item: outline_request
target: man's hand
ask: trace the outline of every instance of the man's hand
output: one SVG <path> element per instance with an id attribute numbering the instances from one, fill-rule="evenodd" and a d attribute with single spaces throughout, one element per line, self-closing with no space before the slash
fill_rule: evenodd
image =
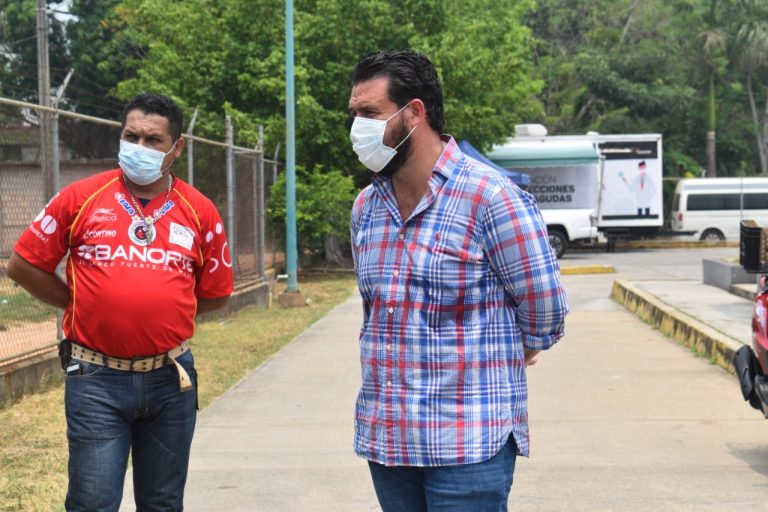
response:
<path id="1" fill-rule="evenodd" d="M 541 350 L 524 349 L 524 355 L 525 365 L 526 367 L 534 365 L 537 363 L 537 356 Z"/>

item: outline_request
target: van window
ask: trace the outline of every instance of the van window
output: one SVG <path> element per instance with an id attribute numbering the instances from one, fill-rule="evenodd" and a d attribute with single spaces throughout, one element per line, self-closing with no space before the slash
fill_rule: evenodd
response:
<path id="1" fill-rule="evenodd" d="M 725 194 L 696 194 L 694 195 L 689 195 L 688 198 L 687 210 L 692 211 L 717 210 L 725 210 Z"/>
<path id="2" fill-rule="evenodd" d="M 746 209 L 753 210 L 768 209 L 768 194 L 764 193 L 750 193 L 744 195 L 744 208 Z"/>
<path id="3" fill-rule="evenodd" d="M 687 207 L 688 211 L 725 210 L 755 210 L 768 209 L 768 194 L 762 193 L 751 193 L 743 194 L 743 207 L 741 203 L 741 195 L 737 193 L 729 194 L 716 193 L 714 194 L 692 194 L 688 196 Z"/>
<path id="4" fill-rule="evenodd" d="M 680 201 L 680 194 L 675 194 L 674 193 L 672 210 L 675 211 L 679 211 Z"/>

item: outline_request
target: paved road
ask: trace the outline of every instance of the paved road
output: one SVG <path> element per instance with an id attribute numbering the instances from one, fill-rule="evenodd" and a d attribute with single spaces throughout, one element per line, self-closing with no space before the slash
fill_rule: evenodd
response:
<path id="1" fill-rule="evenodd" d="M 565 276 L 571 310 L 565 339 L 529 371 L 532 442 L 531 459 L 520 461 L 509 503 L 516 512 L 543 511 L 768 511 L 768 422 L 742 402 L 735 378 L 672 342 L 606 298 L 615 275 Z M 599 261 L 615 265 L 621 278 L 639 280 L 701 280 L 701 268 L 690 261 L 698 251 L 647 251 L 599 256 Z M 711 250 L 703 254 L 714 257 L 720 250 Z M 744 311 L 749 312 L 749 302 L 744 301 Z M 592 256 L 576 255 L 579 261 Z M 711 296 L 720 296 L 712 289 Z"/>
<path id="2" fill-rule="evenodd" d="M 607 298 L 615 278 L 635 280 L 701 282 L 701 257 L 733 256 L 736 249 L 626 251 L 617 253 L 570 253 L 561 265 L 611 264 L 619 273 L 564 276 L 572 312 L 568 317 L 566 338 L 529 370 L 532 458 L 519 460 L 509 506 L 517 512 L 542 511 L 768 511 L 768 422 L 741 401 L 735 378 L 664 337 Z M 195 438 L 186 501 L 187 509 L 195 511 L 362 511 L 378 509 L 364 462 L 352 455 L 352 410 L 359 377 L 356 340 L 360 318 L 359 298 L 354 297 L 325 317 L 200 415 Z"/>

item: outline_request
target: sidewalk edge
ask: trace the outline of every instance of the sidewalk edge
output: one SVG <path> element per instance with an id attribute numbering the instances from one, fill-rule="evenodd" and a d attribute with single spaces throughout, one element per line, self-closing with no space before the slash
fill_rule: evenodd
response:
<path id="1" fill-rule="evenodd" d="M 611 298 L 644 321 L 659 329 L 659 331 L 703 357 L 707 357 L 711 363 L 716 364 L 729 373 L 735 375 L 732 363 L 733 353 L 744 344 L 722 333 L 669 305 L 647 292 L 634 287 L 631 283 L 623 280 L 615 280 L 612 287 Z"/>

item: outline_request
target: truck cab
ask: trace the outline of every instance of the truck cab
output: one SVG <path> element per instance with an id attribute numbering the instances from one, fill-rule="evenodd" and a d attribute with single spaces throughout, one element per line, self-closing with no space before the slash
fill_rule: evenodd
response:
<path id="1" fill-rule="evenodd" d="M 598 236 L 594 211 L 590 209 L 540 209 L 541 213 L 548 230 L 550 244 L 559 259 L 565 254 L 569 246 L 582 244 L 587 245 L 596 241 Z"/>

